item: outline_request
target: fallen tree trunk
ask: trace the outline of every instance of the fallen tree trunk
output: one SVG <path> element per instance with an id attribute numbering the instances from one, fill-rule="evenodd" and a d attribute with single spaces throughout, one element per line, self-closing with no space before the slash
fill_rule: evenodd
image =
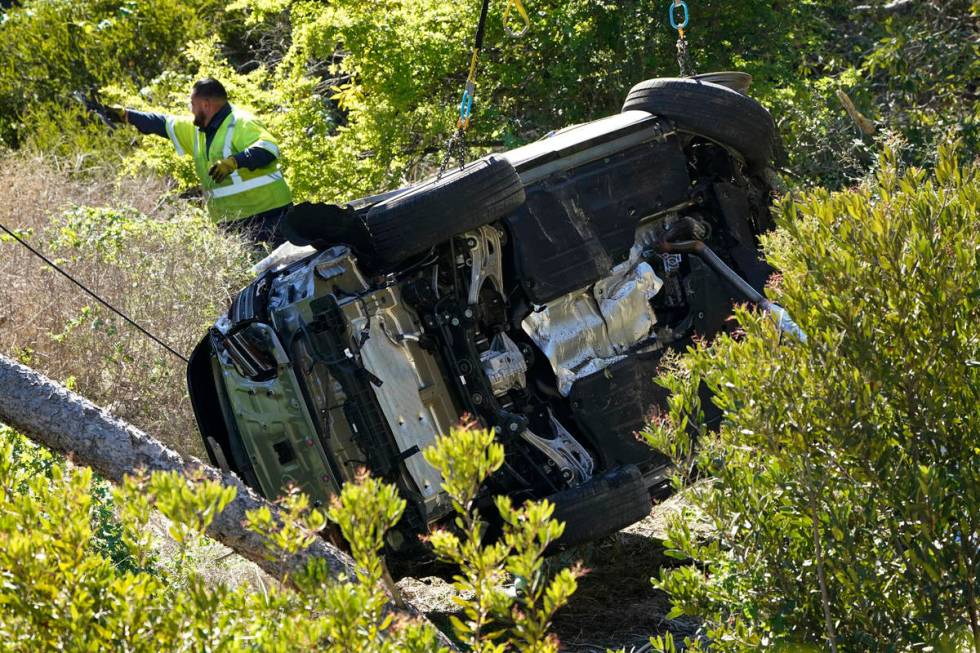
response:
<path id="1" fill-rule="evenodd" d="M 0 356 L 0 420 L 49 449 L 70 455 L 73 462 L 90 467 L 103 477 L 116 483 L 140 469 L 149 471 L 176 471 L 185 475 L 195 469 L 203 469 L 207 477 L 236 488 L 236 497 L 214 521 L 207 534 L 255 562 L 274 578 L 282 578 L 286 572 L 299 570 L 312 556 L 327 560 L 332 574 L 353 573 L 353 562 L 346 554 L 324 540 L 316 542 L 293 561 L 267 560 L 263 537 L 241 527 L 247 512 L 268 504 L 235 475 L 223 473 L 193 458 L 186 459 L 154 438 L 104 411 L 89 401 L 25 366 Z"/>
<path id="2" fill-rule="evenodd" d="M 273 577 L 282 578 L 285 574 L 301 571 L 312 558 L 325 559 L 334 577 L 345 574 L 352 579 L 354 566 L 350 557 L 325 540 L 318 538 L 308 549 L 286 559 L 270 560 L 262 537 L 242 527 L 247 511 L 266 506 L 277 516 L 278 508 L 256 494 L 235 475 L 222 472 L 193 458 L 186 459 L 154 438 L 103 410 L 87 400 L 31 369 L 0 355 L 0 420 L 31 439 L 55 451 L 69 455 L 75 463 L 90 467 L 104 478 L 117 483 L 140 469 L 150 471 L 175 471 L 185 475 L 194 470 L 203 470 L 206 477 L 236 489 L 236 497 L 213 521 L 206 534 L 258 565 Z M 410 616 L 418 617 L 419 613 L 410 609 Z M 390 609 L 405 613 L 392 605 Z"/>

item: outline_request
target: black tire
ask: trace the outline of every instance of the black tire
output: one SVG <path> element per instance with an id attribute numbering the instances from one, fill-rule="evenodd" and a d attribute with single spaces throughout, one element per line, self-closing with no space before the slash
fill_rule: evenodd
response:
<path id="1" fill-rule="evenodd" d="M 464 167 L 410 188 L 371 207 L 366 216 L 366 223 L 372 241 L 375 261 L 383 266 L 394 266 L 457 234 L 489 224 L 503 217 L 521 206 L 525 199 L 524 189 L 514 167 L 503 158 L 489 156 L 470 163 Z"/>
<path id="2" fill-rule="evenodd" d="M 783 154 L 772 116 L 762 105 L 752 99 L 724 86 L 689 78 L 660 78 L 640 82 L 631 89 L 623 106 L 623 110 L 642 110 L 670 120 L 679 130 L 701 136 L 731 148 L 740 154 L 752 169 L 761 170 Z"/>

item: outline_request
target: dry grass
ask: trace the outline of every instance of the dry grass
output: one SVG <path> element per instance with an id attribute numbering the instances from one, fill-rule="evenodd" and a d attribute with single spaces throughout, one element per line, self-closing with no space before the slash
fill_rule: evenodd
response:
<path id="1" fill-rule="evenodd" d="M 282 588 L 279 582 L 267 574 L 255 563 L 239 555 L 221 543 L 203 535 L 188 538 L 182 564 L 178 562 L 180 546 L 171 536 L 169 532 L 171 521 L 155 510 L 147 525 L 152 537 L 153 550 L 157 558 L 157 567 L 178 577 L 190 572 L 201 577 L 207 587 L 216 587 L 221 584 L 233 589 L 242 588 L 264 593 L 273 588 Z M 178 571 L 178 564 L 184 565 Z"/>
<path id="2" fill-rule="evenodd" d="M 87 169 L 83 172 L 19 153 L 0 158 L 0 223 L 14 230 L 25 230 L 29 241 L 63 264 L 65 269 L 186 356 L 248 277 L 249 253 L 243 241 L 219 233 L 198 216 L 188 202 L 174 198 L 166 182 L 160 178 L 118 179 L 114 170 Z M 0 353 L 13 356 L 77 391 L 185 454 L 201 456 L 203 451 L 186 391 L 185 364 L 136 331 L 17 244 L 0 241 Z M 66 230 L 66 211 L 79 206 L 112 209 L 130 207 L 132 216 L 118 233 L 106 240 L 97 213 L 80 235 Z"/>

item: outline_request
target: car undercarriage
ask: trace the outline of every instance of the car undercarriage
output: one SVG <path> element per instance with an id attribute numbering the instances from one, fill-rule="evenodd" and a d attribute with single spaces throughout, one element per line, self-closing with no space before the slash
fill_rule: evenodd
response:
<path id="1" fill-rule="evenodd" d="M 311 246 L 268 267 L 240 294 L 197 347 L 187 370 L 192 400 L 211 463 L 239 474 L 251 486 L 271 499 L 295 485 L 322 505 L 362 468 L 396 485 L 409 506 L 401 522 L 387 537 L 390 558 L 413 574 L 430 559 L 419 536 L 446 522 L 452 510 L 437 471 L 424 460 L 422 451 L 463 419 L 493 430 L 506 451 L 505 463 L 481 491 L 483 511 L 493 514 L 492 496 L 506 494 L 516 501 L 549 498 L 566 528 L 561 544 L 568 545 L 604 536 L 646 517 L 653 501 L 669 493 L 669 460 L 636 436 L 667 397 L 655 379 L 663 355 L 726 329 L 735 302 L 751 301 L 772 309 L 760 294 L 772 269 L 759 257 L 758 236 L 771 228 L 769 153 L 743 152 L 709 130 L 657 106 L 629 107 L 620 114 L 563 130 L 520 148 L 485 158 L 433 182 L 337 206 L 299 204 L 290 217 L 295 241 Z M 728 88 L 698 83 L 737 109 L 751 100 Z M 734 130 L 746 114 L 714 117 Z M 642 101 L 667 97 L 654 88 Z"/>

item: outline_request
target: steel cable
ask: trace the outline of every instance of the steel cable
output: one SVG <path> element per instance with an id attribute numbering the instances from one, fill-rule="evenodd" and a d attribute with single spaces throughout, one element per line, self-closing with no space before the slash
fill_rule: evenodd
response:
<path id="1" fill-rule="evenodd" d="M 0 223 L 0 229 L 6 233 L 36 256 L 43 260 L 44 262 L 77 286 L 97 301 L 123 319 L 139 331 L 185 363 L 189 363 L 189 360 L 138 323 L 116 308 L 67 272 L 4 225 Z"/>

